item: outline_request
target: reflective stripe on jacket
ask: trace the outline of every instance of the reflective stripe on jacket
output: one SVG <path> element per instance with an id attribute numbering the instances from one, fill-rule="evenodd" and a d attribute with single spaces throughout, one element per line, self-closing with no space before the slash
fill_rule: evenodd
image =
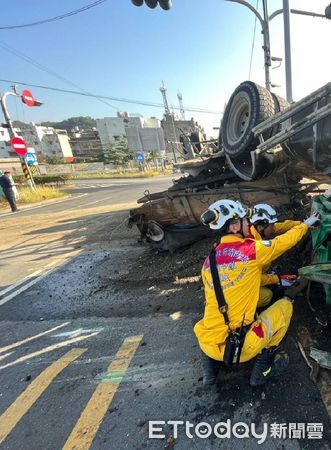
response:
<path id="1" fill-rule="evenodd" d="M 244 239 L 236 235 L 227 235 L 221 238 L 220 244 L 216 247 L 216 261 L 224 295 L 228 308 L 228 314 L 230 322 L 230 328 L 235 329 L 241 326 L 244 314 L 245 314 L 244 326 L 253 322 L 260 290 L 262 270 L 263 266 L 270 263 L 298 243 L 308 231 L 307 225 L 301 223 L 292 228 L 287 232 L 271 240 L 256 240 L 249 238 Z M 194 331 L 200 344 L 213 345 L 223 344 L 228 334 L 228 329 L 224 321 L 223 315 L 219 312 L 217 300 L 214 291 L 209 261 L 209 257 L 207 257 L 202 268 L 202 279 L 205 290 L 205 308 L 204 317 L 194 326 Z"/>

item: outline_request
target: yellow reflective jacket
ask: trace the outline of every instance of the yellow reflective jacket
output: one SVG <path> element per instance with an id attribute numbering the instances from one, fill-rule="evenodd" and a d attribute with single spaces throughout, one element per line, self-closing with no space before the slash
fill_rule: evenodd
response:
<path id="1" fill-rule="evenodd" d="M 295 226 L 302 223 L 299 221 L 295 221 L 287 220 L 283 222 L 278 222 L 274 224 L 275 230 L 274 236 L 280 235 L 288 231 Z M 261 286 L 265 286 L 270 285 L 277 284 L 279 283 L 279 279 L 278 275 L 264 273 L 269 270 L 270 264 L 268 264 L 263 267 L 262 271 L 261 282 Z M 250 225 L 250 233 L 253 238 L 257 240 L 262 240 L 262 237 L 256 229 L 254 225 Z"/>
<path id="2" fill-rule="evenodd" d="M 249 238 L 244 239 L 236 235 L 225 235 L 216 248 L 216 262 L 225 299 L 228 306 L 228 313 L 231 329 L 235 329 L 241 326 L 244 317 L 244 326 L 253 323 L 260 291 L 262 270 L 263 266 L 270 263 L 298 243 L 308 231 L 307 225 L 300 223 L 285 233 L 271 240 L 256 240 Z M 214 292 L 209 260 L 207 256 L 201 271 L 205 290 L 205 306 L 204 317 L 194 326 L 194 331 L 201 346 L 219 345 L 224 343 L 228 333 L 228 328 L 225 323 L 223 315 L 219 310 L 218 303 Z"/>

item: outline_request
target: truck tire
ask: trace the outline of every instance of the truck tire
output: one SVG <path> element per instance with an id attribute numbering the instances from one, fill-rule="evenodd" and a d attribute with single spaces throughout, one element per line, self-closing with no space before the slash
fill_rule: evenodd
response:
<path id="1" fill-rule="evenodd" d="M 276 94 L 272 93 L 273 101 L 274 99 L 275 113 L 282 111 L 280 112 L 282 112 L 290 106 L 290 104 L 287 100 L 282 97 L 281 97 Z"/>
<path id="2" fill-rule="evenodd" d="M 257 84 L 250 81 L 246 81 L 239 85 L 230 98 L 225 110 L 221 126 L 220 134 L 224 150 L 232 159 L 241 158 L 243 154 L 247 155 L 250 151 L 254 150 L 260 141 L 253 136 L 252 129 L 258 124 L 271 117 L 275 114 L 275 109 L 274 100 L 270 92 Z M 272 134 L 272 130 L 267 130 L 263 138 L 268 139 Z"/>
<path id="3" fill-rule="evenodd" d="M 274 100 L 275 113 L 282 112 L 290 106 L 289 102 L 285 99 L 273 93 L 272 92 L 273 102 Z M 278 124 L 280 125 L 274 126 L 272 131 L 272 135 L 274 135 L 281 131 L 282 125 L 283 124 Z"/>

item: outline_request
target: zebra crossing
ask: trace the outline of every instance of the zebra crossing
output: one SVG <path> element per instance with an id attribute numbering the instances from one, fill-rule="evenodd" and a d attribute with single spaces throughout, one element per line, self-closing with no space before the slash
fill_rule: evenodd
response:
<path id="1" fill-rule="evenodd" d="M 128 182 L 115 180 L 114 182 L 107 182 L 101 183 L 103 182 L 97 183 L 82 183 L 76 184 L 71 188 L 74 189 L 101 189 L 110 188 L 115 186 L 119 186 L 128 185 Z"/>
<path id="2" fill-rule="evenodd" d="M 112 185 L 108 183 L 106 184 L 99 183 L 91 184 L 85 183 L 87 184 L 81 184 L 73 186 L 72 189 L 99 189 L 108 188 L 112 186 Z"/>

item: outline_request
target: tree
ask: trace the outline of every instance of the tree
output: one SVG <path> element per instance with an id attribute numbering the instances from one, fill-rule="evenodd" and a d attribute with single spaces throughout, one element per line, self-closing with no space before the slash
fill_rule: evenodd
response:
<path id="1" fill-rule="evenodd" d="M 150 151 L 147 156 L 146 161 L 149 162 L 153 161 L 158 158 L 160 158 L 160 152 L 158 151 Z"/>
<path id="2" fill-rule="evenodd" d="M 58 129 L 64 129 L 68 131 L 70 131 L 76 127 L 78 127 L 81 129 L 87 130 L 91 130 L 96 127 L 96 123 L 95 119 L 94 119 L 89 116 L 79 116 L 77 117 L 73 117 L 63 120 L 60 122 L 42 122 L 41 125 L 51 127 Z"/>
<path id="3" fill-rule="evenodd" d="M 46 163 L 49 164 L 64 164 L 64 159 L 62 157 L 56 156 L 51 157 L 47 156 L 46 157 Z"/>
<path id="4" fill-rule="evenodd" d="M 14 128 L 27 129 L 31 128 L 31 124 L 26 123 L 18 120 L 14 120 L 13 122 L 13 126 Z"/>
<path id="5" fill-rule="evenodd" d="M 113 163 L 115 166 L 119 166 L 127 164 L 132 157 L 129 151 L 128 143 L 126 138 L 123 137 L 119 140 L 114 142 L 110 142 L 104 151 L 104 158 L 105 162 Z"/>

